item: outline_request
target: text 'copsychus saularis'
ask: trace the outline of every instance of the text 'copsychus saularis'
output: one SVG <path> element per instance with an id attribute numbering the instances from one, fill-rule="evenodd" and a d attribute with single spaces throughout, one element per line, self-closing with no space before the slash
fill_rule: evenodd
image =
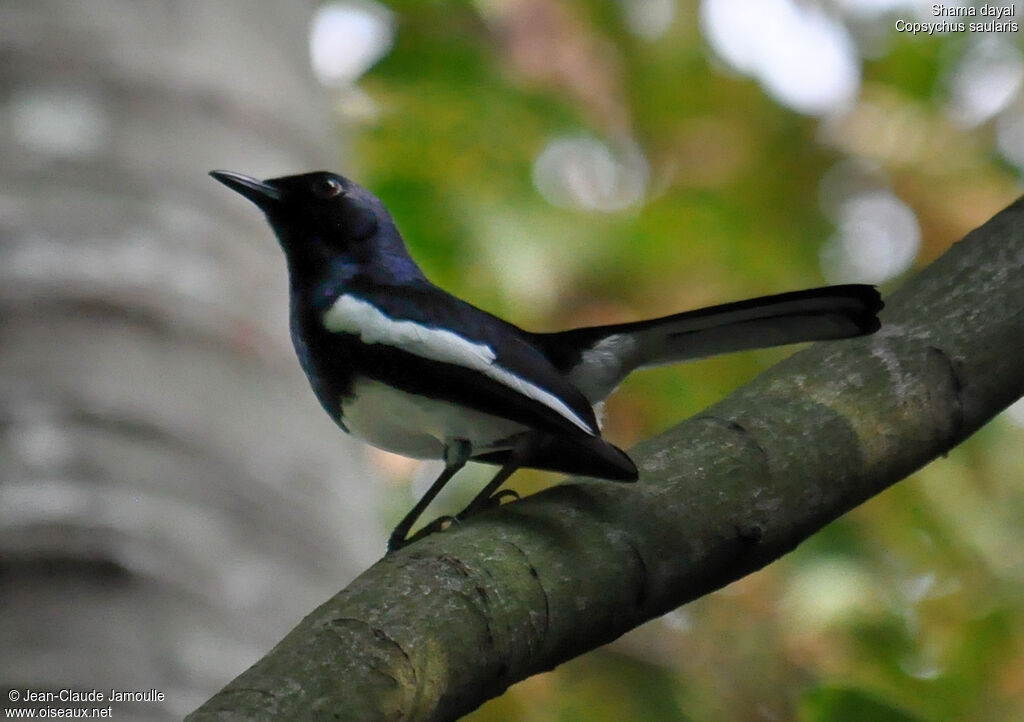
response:
<path id="1" fill-rule="evenodd" d="M 870 334 L 879 328 L 880 295 L 869 285 L 841 285 L 763 297 L 637 322 L 542 333 L 529 333 L 432 285 L 411 257 L 389 212 L 375 195 L 340 175 L 319 172 L 262 180 L 231 172 L 213 171 L 211 176 L 256 204 L 265 214 L 286 255 L 290 281 L 290 321 L 292 342 L 319 402 L 342 429 L 382 449 L 410 457 L 444 460 L 444 471 L 390 535 L 389 552 L 409 543 L 412 525 L 445 484 L 469 460 L 501 466 L 499 472 L 456 518 L 460 520 L 498 502 L 500 485 L 518 468 L 529 467 L 629 482 L 638 479 L 637 467 L 623 451 L 602 439 L 594 410 L 632 370 L 741 350 Z M 441 528 L 450 517 L 437 520 L 416 536 Z"/>

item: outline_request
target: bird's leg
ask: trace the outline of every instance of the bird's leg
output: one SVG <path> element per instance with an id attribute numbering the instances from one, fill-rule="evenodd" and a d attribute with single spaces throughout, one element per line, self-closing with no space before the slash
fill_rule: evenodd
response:
<path id="1" fill-rule="evenodd" d="M 499 503 L 502 497 L 510 495 L 518 499 L 518 494 L 511 490 L 497 491 L 500 486 L 517 470 L 524 465 L 532 454 L 538 439 L 535 434 L 525 434 L 517 442 L 512 451 L 510 458 L 492 479 L 473 500 L 473 501 L 456 516 L 456 520 L 461 520 Z"/>
<path id="2" fill-rule="evenodd" d="M 467 462 L 471 454 L 471 445 L 467 440 L 457 439 L 445 448 L 445 468 L 423 496 L 394 529 L 388 540 L 388 554 L 401 548 L 412 540 L 408 538 L 408 533 L 413 525 L 445 485 Z"/>

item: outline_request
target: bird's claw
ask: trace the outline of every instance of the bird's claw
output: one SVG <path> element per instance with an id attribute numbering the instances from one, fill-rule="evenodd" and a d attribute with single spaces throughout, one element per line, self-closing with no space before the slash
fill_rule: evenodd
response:
<path id="1" fill-rule="evenodd" d="M 447 529 L 472 515 L 488 509 L 500 507 L 507 500 L 514 501 L 520 499 L 520 495 L 516 491 L 509 489 L 504 489 L 495 493 L 486 499 L 471 505 L 455 516 L 446 515 L 437 518 L 425 525 L 413 535 L 406 537 L 402 535 L 393 534 L 387 543 L 387 553 L 393 553 L 422 538 Z"/>
<path id="2" fill-rule="evenodd" d="M 460 520 L 455 516 L 445 515 L 440 517 L 439 517 L 423 527 L 423 528 L 417 535 L 421 534 L 425 535 L 440 531 L 444 531 Z"/>
<path id="3" fill-rule="evenodd" d="M 488 499 L 488 507 L 496 507 L 502 505 L 506 499 L 513 501 L 519 500 L 521 497 L 515 490 L 509 489 L 504 489 L 497 492 Z"/>
<path id="4" fill-rule="evenodd" d="M 393 535 L 389 540 L 387 546 L 387 550 L 389 554 L 399 550 L 412 543 L 433 533 L 445 530 L 460 520 L 455 516 L 445 515 L 438 518 L 425 525 L 413 535 L 406 537 L 400 537 Z"/>
<path id="5" fill-rule="evenodd" d="M 481 512 L 487 510 L 500 507 L 506 500 L 515 501 L 521 498 L 517 492 L 511 489 L 504 489 L 496 492 L 486 499 L 478 500 L 469 506 L 457 515 L 457 520 L 463 520 L 473 515 Z"/>

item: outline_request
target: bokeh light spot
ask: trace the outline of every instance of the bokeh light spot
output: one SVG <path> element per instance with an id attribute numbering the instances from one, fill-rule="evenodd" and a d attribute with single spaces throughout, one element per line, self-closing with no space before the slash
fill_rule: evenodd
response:
<path id="1" fill-rule="evenodd" d="M 326 4 L 318 9 L 311 23 L 309 41 L 311 61 L 314 72 L 320 82 L 328 86 L 341 87 L 351 85 L 379 60 L 388 53 L 392 46 L 394 34 L 394 20 L 391 11 L 382 5 L 370 0 L 350 0 Z"/>
<path id="2" fill-rule="evenodd" d="M 853 281 L 871 283 L 882 283 L 906 271 L 911 265 L 920 247 L 921 233 L 919 224 L 913 210 L 889 192 L 882 189 L 851 196 L 838 207 L 838 228 L 836 234 L 831 237 L 822 250 L 822 265 L 826 278 L 833 282 Z"/>
<path id="3" fill-rule="evenodd" d="M 538 190 L 549 202 L 560 207 L 609 212 L 623 210 L 640 202 L 645 194 L 649 177 L 649 169 L 646 158 L 635 142 L 628 140 L 620 143 L 616 152 L 605 143 L 594 138 L 581 136 L 555 138 L 548 143 L 534 162 L 533 181 Z"/>
<path id="4" fill-rule="evenodd" d="M 704 0 L 701 6 L 701 20 L 705 35 L 717 54 L 736 70 L 756 78 L 769 94 L 785 105 L 801 113 L 812 115 L 832 114 L 848 108 L 857 97 L 860 85 L 860 70 L 857 49 L 843 24 L 814 5 L 796 3 L 791 0 Z"/>
<path id="5" fill-rule="evenodd" d="M 1024 58 L 1019 48 L 1011 42 L 995 35 L 980 37 L 966 52 L 948 79 L 951 94 L 949 114 L 963 126 L 972 127 L 987 120 L 1006 107 L 1018 92 L 1024 79 Z"/>

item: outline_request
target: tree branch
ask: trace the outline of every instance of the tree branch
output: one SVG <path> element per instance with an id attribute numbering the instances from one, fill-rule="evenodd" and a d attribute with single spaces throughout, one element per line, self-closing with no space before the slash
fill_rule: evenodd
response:
<path id="1" fill-rule="evenodd" d="M 514 683 L 610 641 L 639 624 L 739 578 L 782 556 L 818 529 L 955 446 L 1024 392 L 1024 205 L 1023 198 L 972 233 L 887 300 L 882 330 L 872 337 L 816 345 L 782 362 L 710 409 L 633 449 L 642 480 L 633 486 L 575 479 L 427 538 L 377 563 L 300 623 L 271 652 L 191 715 L 190 721 L 244 719 L 450 720 L 470 711 Z"/>

